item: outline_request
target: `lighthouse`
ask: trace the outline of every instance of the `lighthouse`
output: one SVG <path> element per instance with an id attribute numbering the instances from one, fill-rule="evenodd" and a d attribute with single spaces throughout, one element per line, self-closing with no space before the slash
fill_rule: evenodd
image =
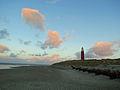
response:
<path id="1" fill-rule="evenodd" d="M 82 46 L 81 51 L 81 60 L 84 60 L 84 50 Z"/>

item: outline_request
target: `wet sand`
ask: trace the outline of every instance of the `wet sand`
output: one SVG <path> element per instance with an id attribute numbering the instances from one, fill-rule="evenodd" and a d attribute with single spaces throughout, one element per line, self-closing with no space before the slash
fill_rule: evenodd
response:
<path id="1" fill-rule="evenodd" d="M 73 70 L 70 68 L 65 68 L 49 66 L 27 66 L 25 67 L 19 67 L 12 69 L 6 69 L 0 70 L 0 90 L 120 90 L 120 79 L 118 79 L 110 80 L 109 77 L 100 75 L 98 76 L 97 76 L 94 74 L 89 74 L 86 72 L 82 72 L 74 70 Z"/>

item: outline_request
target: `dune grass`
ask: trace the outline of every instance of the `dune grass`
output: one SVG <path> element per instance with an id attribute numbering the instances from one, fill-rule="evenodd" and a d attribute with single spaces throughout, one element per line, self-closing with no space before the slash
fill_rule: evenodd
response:
<path id="1" fill-rule="evenodd" d="M 92 66 L 105 65 L 120 65 L 120 59 L 106 59 L 98 60 L 94 59 L 92 60 L 83 60 L 85 61 L 79 60 L 70 60 L 62 62 L 52 64 L 54 65 L 52 66 L 69 66 L 73 65 L 77 67 L 80 66 Z"/>

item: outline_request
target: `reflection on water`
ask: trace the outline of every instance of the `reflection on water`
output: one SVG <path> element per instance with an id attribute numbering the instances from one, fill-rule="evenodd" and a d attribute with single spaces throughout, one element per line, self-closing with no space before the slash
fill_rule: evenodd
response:
<path id="1" fill-rule="evenodd" d="M 0 69 L 10 69 L 14 67 L 26 66 L 30 66 L 28 65 L 0 65 Z"/>

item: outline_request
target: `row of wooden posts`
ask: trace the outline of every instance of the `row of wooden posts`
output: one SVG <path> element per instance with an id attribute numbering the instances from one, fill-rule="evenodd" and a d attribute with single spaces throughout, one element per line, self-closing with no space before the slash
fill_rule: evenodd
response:
<path id="1" fill-rule="evenodd" d="M 119 70 L 115 70 L 105 69 L 95 69 L 85 68 L 72 66 L 71 65 L 72 69 L 81 71 L 91 73 L 95 73 L 95 75 L 103 75 L 107 76 L 111 79 L 120 79 L 120 71 Z"/>

